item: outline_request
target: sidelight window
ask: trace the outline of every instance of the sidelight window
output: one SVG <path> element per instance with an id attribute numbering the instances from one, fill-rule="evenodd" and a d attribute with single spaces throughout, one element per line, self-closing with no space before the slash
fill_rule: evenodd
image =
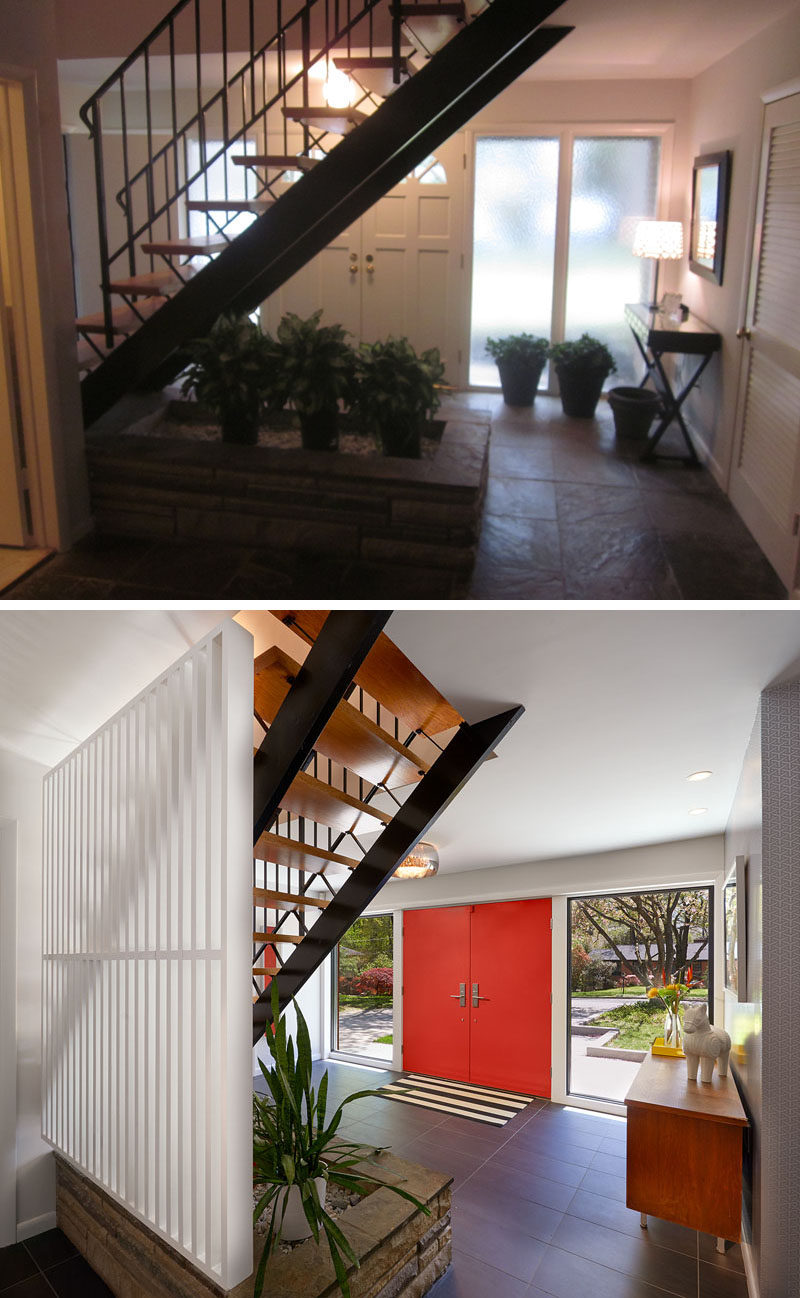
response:
<path id="1" fill-rule="evenodd" d="M 393 916 L 387 915 L 361 916 L 353 923 L 336 948 L 333 973 L 333 1026 L 332 1043 L 335 1050 L 361 1057 L 391 1062 L 393 1050 Z"/>

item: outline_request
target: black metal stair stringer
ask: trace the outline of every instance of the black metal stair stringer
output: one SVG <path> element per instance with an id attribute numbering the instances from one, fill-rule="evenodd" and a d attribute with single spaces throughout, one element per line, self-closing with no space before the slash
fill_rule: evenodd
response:
<path id="1" fill-rule="evenodd" d="M 494 0 L 493 4 L 449 41 L 419 73 L 398 88 L 384 103 L 236 239 L 82 381 L 84 419 L 87 427 L 127 392 L 173 358 L 176 371 L 180 366 L 180 345 L 208 330 L 222 310 L 252 310 L 274 291 L 539 58 L 568 34 L 571 28 L 541 26 L 564 0 Z"/>
<path id="2" fill-rule="evenodd" d="M 411 794 L 365 855 L 275 977 L 278 986 L 280 1007 L 285 1006 L 321 964 L 350 926 L 379 892 L 402 860 L 427 833 L 445 809 L 524 712 L 519 705 L 471 726 L 465 723 L 415 787 Z M 271 1019 L 271 985 L 253 1005 L 253 1041 L 257 1043 Z"/>
<path id="3" fill-rule="evenodd" d="M 254 758 L 254 784 L 253 841 L 255 845 L 264 829 L 271 823 L 289 786 L 308 758 L 318 738 L 390 617 L 390 611 L 331 611 Z"/>

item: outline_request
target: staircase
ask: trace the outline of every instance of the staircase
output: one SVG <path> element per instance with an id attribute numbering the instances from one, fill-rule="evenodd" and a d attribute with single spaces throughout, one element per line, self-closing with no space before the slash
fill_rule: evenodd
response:
<path id="1" fill-rule="evenodd" d="M 254 664 L 254 716 L 266 736 L 255 753 L 253 916 L 253 1037 L 256 1042 L 271 1019 L 271 982 L 276 978 L 282 1007 L 311 976 L 468 779 L 522 713 L 520 707 L 471 726 L 382 631 L 389 614 L 293 610 L 273 613 L 296 637 L 301 664 L 276 646 L 259 655 Z M 375 834 L 369 845 L 361 839 Z"/>
<path id="2" fill-rule="evenodd" d="M 77 320 L 85 423 L 89 425 L 134 386 L 179 372 L 185 342 L 207 331 L 221 312 L 253 310 L 571 29 L 544 25 L 563 0 L 482 0 L 412 4 L 385 0 L 286 0 L 261 6 L 248 0 L 181 0 L 80 110 L 94 145 L 103 312 Z M 168 104 L 170 138 L 156 146 L 155 94 Z M 134 167 L 134 143 L 144 132 L 146 162 Z M 216 88 L 209 94 L 209 51 L 215 51 Z M 122 187 L 108 193 L 110 175 L 122 176 Z M 335 102 L 337 77 L 349 103 Z M 232 177 L 241 171 L 240 193 L 231 194 Z"/>

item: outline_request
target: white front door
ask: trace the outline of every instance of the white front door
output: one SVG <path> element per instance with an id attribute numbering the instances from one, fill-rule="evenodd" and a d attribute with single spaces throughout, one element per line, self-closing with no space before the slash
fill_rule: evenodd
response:
<path id="1" fill-rule="evenodd" d="M 778 574 L 790 591 L 800 583 L 798 570 L 800 515 L 800 319 L 797 312 L 800 286 L 800 94 L 792 95 L 766 106 L 754 244 L 737 413 L 736 449 L 730 489 L 730 497 Z"/>
<path id="2" fill-rule="evenodd" d="M 436 152 L 436 157 L 388 193 L 269 298 L 261 310 L 265 327 L 274 333 L 282 315 L 290 310 L 304 318 L 322 306 L 324 324 L 341 323 L 357 341 L 373 342 L 391 336 L 407 336 L 418 352 L 437 345 L 445 362 L 447 381 L 457 387 L 462 381 L 462 346 L 460 336 L 464 323 L 463 214 L 463 135 L 454 136 Z"/>

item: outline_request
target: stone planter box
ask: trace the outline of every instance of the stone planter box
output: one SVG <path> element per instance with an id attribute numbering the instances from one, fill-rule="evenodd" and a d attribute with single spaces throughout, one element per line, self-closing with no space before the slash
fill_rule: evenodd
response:
<path id="1" fill-rule="evenodd" d="M 383 1181 L 398 1180 L 430 1208 L 430 1217 L 385 1189 L 379 1188 L 340 1215 L 338 1223 L 356 1252 L 361 1266 L 348 1269 L 352 1298 L 421 1298 L 447 1268 L 451 1259 L 450 1192 L 452 1177 L 425 1169 L 385 1153 L 376 1160 Z M 57 1224 L 118 1298 L 224 1298 L 253 1298 L 253 1275 L 232 1290 L 222 1291 L 100 1188 L 57 1154 Z M 339 1291 L 326 1242 L 316 1245 L 312 1238 L 288 1253 L 273 1256 L 267 1274 L 264 1298 L 333 1298 Z M 254 1261 L 257 1265 L 264 1237 L 254 1234 Z"/>
<path id="2" fill-rule="evenodd" d="M 93 513 L 98 533 L 142 537 L 214 540 L 274 551 L 363 561 L 391 568 L 423 568 L 447 574 L 454 588 L 466 589 L 475 554 L 488 473 L 489 419 L 485 413 L 465 410 L 448 419 L 436 456 L 428 461 L 238 446 L 131 433 L 89 435 L 86 444 Z"/>

